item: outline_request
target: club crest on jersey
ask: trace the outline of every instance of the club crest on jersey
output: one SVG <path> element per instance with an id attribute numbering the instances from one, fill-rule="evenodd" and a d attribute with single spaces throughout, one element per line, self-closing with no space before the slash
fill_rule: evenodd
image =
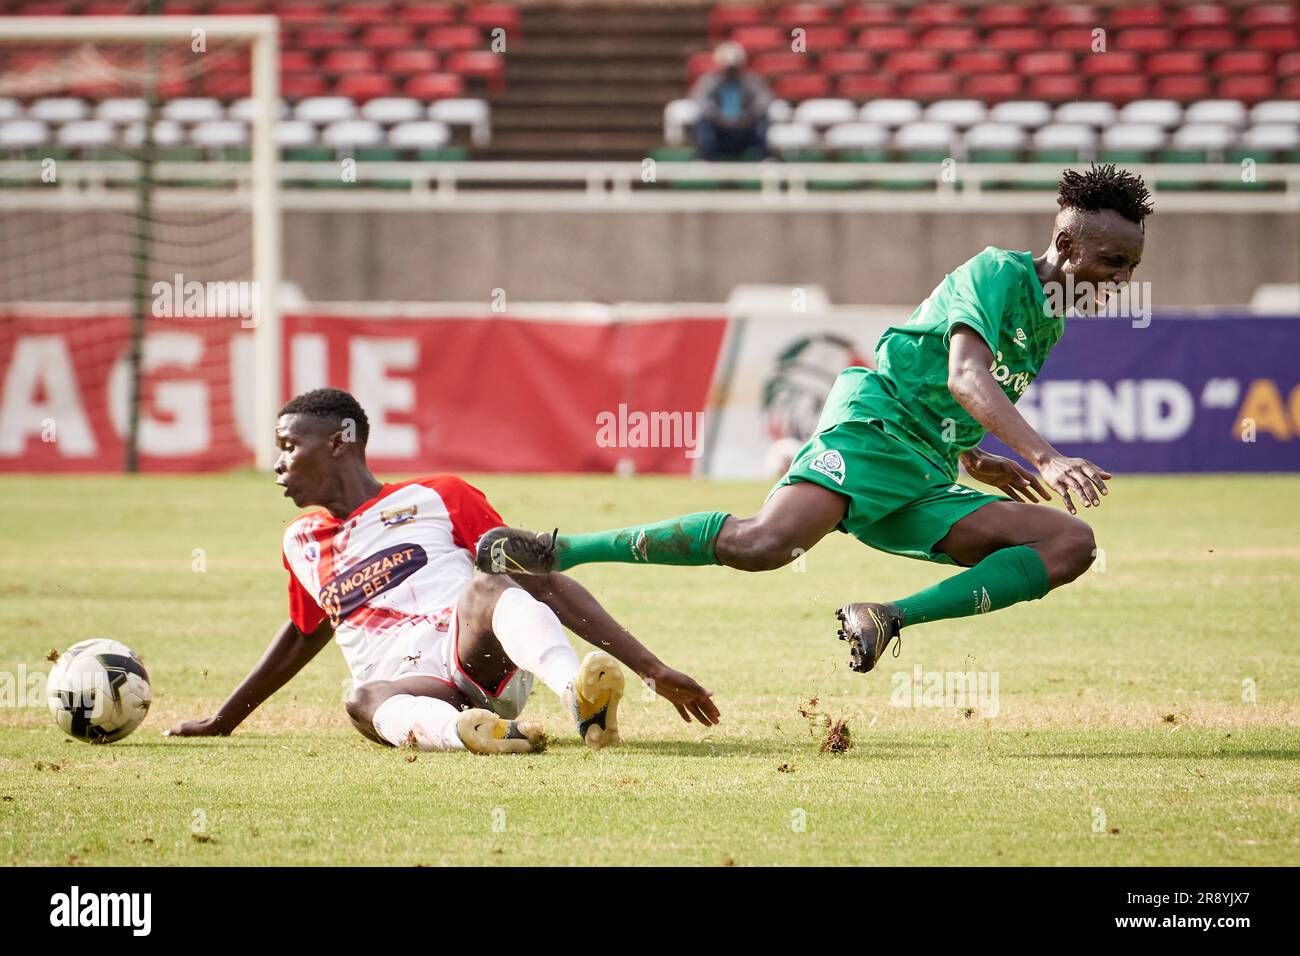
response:
<path id="1" fill-rule="evenodd" d="M 320 552 L 319 545 L 314 541 L 310 541 L 303 547 L 303 555 L 305 560 L 310 564 L 315 564 L 319 561 Z"/>
<path id="2" fill-rule="evenodd" d="M 418 506 L 413 505 L 408 507 L 392 509 L 380 512 L 381 521 L 386 528 L 396 527 L 412 521 L 416 516 Z"/>
<path id="3" fill-rule="evenodd" d="M 322 584 L 318 598 L 320 606 L 330 615 L 331 621 L 335 626 L 368 601 L 395 586 L 427 564 L 428 558 L 423 548 L 416 544 L 401 544 L 380 551 L 337 572 Z"/>
<path id="4" fill-rule="evenodd" d="M 837 451 L 829 450 L 821 453 L 815 457 L 809 466 L 812 470 L 816 471 L 830 478 L 838 484 L 842 485 L 846 474 L 846 465 L 841 455 Z"/>

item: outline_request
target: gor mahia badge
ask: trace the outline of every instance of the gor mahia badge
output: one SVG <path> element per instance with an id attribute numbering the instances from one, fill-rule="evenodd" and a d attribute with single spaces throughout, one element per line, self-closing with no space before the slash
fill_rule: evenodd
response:
<path id="1" fill-rule="evenodd" d="M 845 463 L 841 455 L 835 451 L 826 451 L 819 454 L 810 464 L 811 469 L 827 476 L 838 484 L 842 485 L 845 477 Z"/>

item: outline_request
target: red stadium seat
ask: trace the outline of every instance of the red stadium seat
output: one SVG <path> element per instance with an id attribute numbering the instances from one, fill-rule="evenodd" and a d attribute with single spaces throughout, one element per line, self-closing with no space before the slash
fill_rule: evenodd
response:
<path id="1" fill-rule="evenodd" d="M 362 24 L 374 24 L 387 22 L 391 18 L 392 12 L 392 5 L 385 2 L 367 3 L 350 0 L 350 2 L 339 4 L 334 16 L 345 23 L 357 25 Z"/>
<path id="2" fill-rule="evenodd" d="M 1084 74 L 1090 76 L 1122 74 L 1131 74 L 1139 72 L 1141 64 L 1141 60 L 1135 53 L 1126 51 L 1114 51 L 1105 53 L 1085 55 L 1082 59 L 1081 66 Z"/>
<path id="3" fill-rule="evenodd" d="M 399 7 L 397 18 L 403 22 L 414 25 L 427 26 L 447 25 L 457 23 L 459 14 L 454 4 L 448 3 L 439 3 L 411 2 Z"/>
<path id="4" fill-rule="evenodd" d="M 404 95 L 423 100 L 431 100 L 460 97 L 464 92 L 464 79 L 459 75 L 444 73 L 416 75 L 407 80 L 402 89 Z"/>
<path id="5" fill-rule="evenodd" d="M 1229 75 L 1256 74 L 1269 72 L 1273 67 L 1273 55 L 1267 51 L 1253 50 L 1239 50 L 1222 53 L 1215 58 L 1212 65 L 1212 72 L 1219 76 Z"/>
<path id="6" fill-rule="evenodd" d="M 482 44 L 482 34 L 477 27 L 466 25 L 436 26 L 430 30 L 426 39 L 427 46 L 439 51 L 467 50 L 478 49 Z"/>
<path id="7" fill-rule="evenodd" d="M 280 84 L 280 94 L 289 99 L 299 99 L 323 95 L 327 92 L 327 85 L 324 76 L 318 72 L 290 74 L 281 77 Z"/>
<path id="8" fill-rule="evenodd" d="M 1152 27 L 1164 25 L 1164 12 L 1161 7 L 1152 5 L 1142 5 L 1127 7 L 1119 5 L 1111 10 L 1109 18 L 1109 27 L 1116 29 L 1121 29 L 1133 27 Z"/>
<path id="9" fill-rule="evenodd" d="M 773 26 L 741 26 L 732 31 L 730 39 L 744 47 L 747 52 L 752 55 L 759 52 L 781 50 L 790 50 L 791 38 L 788 32 Z"/>
<path id="10" fill-rule="evenodd" d="M 1173 11 L 1172 25 L 1178 28 L 1205 27 L 1228 27 L 1232 25 L 1232 18 L 1231 13 L 1227 7 L 1217 4 L 1207 3 L 1188 6 L 1179 8 Z"/>
<path id="11" fill-rule="evenodd" d="M 1092 52 L 1095 39 L 1092 28 L 1072 27 L 1057 30 L 1050 36 L 1049 48 L 1082 52 Z"/>
<path id="12" fill-rule="evenodd" d="M 1271 27 L 1257 30 L 1250 33 L 1246 40 L 1246 47 L 1250 49 L 1275 51 L 1280 53 L 1300 48 L 1300 29 Z"/>
<path id="13" fill-rule="evenodd" d="M 920 3 L 912 8 L 909 19 L 914 23 L 920 26 L 932 26 L 962 24 L 967 21 L 967 11 L 962 7 L 954 4 L 938 3 Z"/>
<path id="14" fill-rule="evenodd" d="M 872 2 L 865 2 L 845 7 L 841 18 L 845 24 L 851 26 L 888 26 L 901 24 L 905 17 L 894 7 L 888 4 Z"/>
<path id="15" fill-rule="evenodd" d="M 861 47 L 880 52 L 911 49 L 914 44 L 912 31 L 903 27 L 869 27 L 862 30 L 858 37 L 857 44 Z"/>
<path id="16" fill-rule="evenodd" d="M 775 20 L 779 24 L 790 28 L 799 27 L 806 27 L 813 24 L 825 24 L 834 22 L 836 10 L 832 6 L 822 3 L 792 3 L 777 7 Z"/>
<path id="17" fill-rule="evenodd" d="M 251 74 L 232 72 L 206 74 L 201 77 L 200 91 L 201 95 L 227 101 L 251 96 Z"/>
<path id="18" fill-rule="evenodd" d="M 1042 12 L 1041 23 L 1045 28 L 1050 29 L 1069 27 L 1086 27 L 1090 29 L 1100 26 L 1101 13 L 1090 5 L 1078 4 L 1076 5 L 1048 5 Z"/>
<path id="19" fill-rule="evenodd" d="M 1094 77 L 1090 85 L 1090 93 L 1093 99 L 1123 103 L 1148 97 L 1149 89 L 1147 78 L 1139 73 L 1130 75 L 1106 75 Z"/>
<path id="20" fill-rule="evenodd" d="M 1300 52 L 1292 52 L 1279 57 L 1277 64 L 1277 74 L 1282 77 L 1287 77 L 1287 78 L 1300 76 Z"/>
<path id="21" fill-rule="evenodd" d="M 363 30 L 360 39 L 361 45 L 370 49 L 382 51 L 415 47 L 417 42 L 414 28 L 406 24 L 391 24 L 373 25 Z"/>
<path id="22" fill-rule="evenodd" d="M 888 72 L 899 74 L 908 74 L 922 72 L 937 72 L 941 70 L 943 65 L 943 55 L 937 51 L 925 49 L 915 49 L 891 53 L 883 60 L 883 69 Z"/>
<path id="23" fill-rule="evenodd" d="M 376 55 L 370 50 L 331 50 L 322 58 L 321 66 L 324 71 L 331 74 L 366 73 L 373 72 L 378 68 Z"/>
<path id="24" fill-rule="evenodd" d="M 804 38 L 807 51 L 817 53 L 841 49 L 850 45 L 850 34 L 845 28 L 838 26 L 811 26 L 806 28 Z"/>
<path id="25" fill-rule="evenodd" d="M 503 3 L 484 3 L 472 5 L 466 9 L 465 22 L 481 27 L 490 28 L 503 28 L 509 33 L 517 33 L 520 26 L 520 17 L 518 8 L 512 5 Z"/>
<path id="26" fill-rule="evenodd" d="M 383 71 L 403 76 L 418 73 L 429 73 L 437 71 L 439 67 L 438 55 L 434 51 L 423 49 L 396 50 L 387 54 L 383 61 Z"/>
<path id="27" fill-rule="evenodd" d="M 1056 103 L 1080 99 L 1084 92 L 1084 82 L 1082 77 L 1075 74 L 1066 75 L 1043 75 L 1030 77 L 1026 94 L 1028 98 Z"/>
<path id="28" fill-rule="evenodd" d="M 1179 44 L 1181 48 L 1209 52 L 1216 52 L 1232 50 L 1238 47 L 1235 31 L 1228 28 L 1207 27 L 1187 30 L 1183 35 Z"/>
<path id="29" fill-rule="evenodd" d="M 1001 73 L 1008 72 L 1008 58 L 1006 53 L 996 50 L 980 50 L 954 53 L 949 63 L 949 69 L 960 74 L 978 74 Z"/>
<path id="30" fill-rule="evenodd" d="M 818 59 L 818 65 L 822 71 L 833 74 L 861 73 L 876 69 L 876 58 L 870 51 L 858 49 L 825 52 Z"/>
<path id="31" fill-rule="evenodd" d="M 1285 99 L 1300 99 L 1300 77 L 1294 77 L 1286 79 L 1278 88 L 1277 97 Z"/>
<path id="32" fill-rule="evenodd" d="M 1075 55 L 1069 52 L 1052 50 L 1033 53 L 1026 53 L 1017 58 L 1015 69 L 1023 75 L 1034 76 L 1056 74 L 1067 74 L 1073 72 Z"/>
<path id="33" fill-rule="evenodd" d="M 276 16 L 281 22 L 282 26 L 286 24 L 317 24 L 325 20 L 325 11 L 321 5 L 314 3 L 286 3 L 277 5 Z"/>
<path id="34" fill-rule="evenodd" d="M 938 27 L 927 31 L 920 37 L 919 45 L 927 49 L 949 51 L 968 50 L 976 48 L 979 44 L 979 34 L 971 27 Z"/>
<path id="35" fill-rule="evenodd" d="M 1300 23 L 1300 14 L 1292 4 L 1260 4 L 1246 6 L 1241 15 L 1241 25 L 1247 29 L 1266 26 L 1294 26 Z"/>
<path id="36" fill-rule="evenodd" d="M 375 98 L 393 96 L 396 92 L 396 85 L 393 78 L 387 74 L 379 73 L 354 73 L 341 77 L 335 84 L 335 94 L 361 102 Z"/>
<path id="37" fill-rule="evenodd" d="M 315 57 L 311 51 L 302 49 L 285 49 L 280 51 L 279 63 L 280 73 L 308 72 L 316 68 Z"/>
<path id="38" fill-rule="evenodd" d="M 811 58 L 806 54 L 776 51 L 758 54 L 750 62 L 750 68 L 755 72 L 767 77 L 783 74 L 804 72 L 808 70 L 811 64 Z"/>
<path id="39" fill-rule="evenodd" d="M 975 22 L 977 26 L 986 29 L 1010 27 L 1032 26 L 1036 21 L 1036 11 L 1027 5 L 1017 4 L 1005 4 L 982 7 L 976 13 Z"/>
<path id="40" fill-rule="evenodd" d="M 209 11 L 211 15 L 234 16 L 261 15 L 268 12 L 267 3 L 245 0 L 221 0 L 213 4 Z M 165 4 L 165 8 L 171 8 L 173 4 Z M 167 13 L 174 13 L 172 9 L 167 9 Z"/>
<path id="41" fill-rule="evenodd" d="M 123 16 L 137 13 L 136 4 L 128 0 L 104 0 L 104 2 L 95 2 L 87 3 L 81 12 L 88 16 Z"/>
<path id="42" fill-rule="evenodd" d="M 828 96 L 831 90 L 830 78 L 826 74 L 816 73 L 804 73 L 778 77 L 773 84 L 773 90 L 777 97 L 794 101 Z"/>
<path id="43" fill-rule="evenodd" d="M 1023 82 L 1022 76 L 1014 74 L 980 74 L 968 76 L 962 84 L 961 95 L 993 103 L 1015 98 L 1020 95 Z"/>
<path id="44" fill-rule="evenodd" d="M 1210 98 L 1212 94 L 1210 78 L 1203 74 L 1186 74 L 1182 75 L 1167 75 L 1156 78 L 1152 87 L 1152 92 L 1155 97 L 1162 99 L 1171 99 L 1183 102 L 1190 102 Z"/>
<path id="45" fill-rule="evenodd" d="M 958 95 L 959 89 L 958 76 L 950 73 L 919 73 L 899 77 L 898 90 L 901 97 L 920 100 L 932 100 L 952 98 Z"/>
<path id="46" fill-rule="evenodd" d="M 992 31 L 987 39 L 987 45 L 995 49 L 1013 52 L 1029 52 L 1041 50 L 1047 47 L 1047 39 L 1043 31 L 1036 28 L 1006 28 Z"/>
<path id="47" fill-rule="evenodd" d="M 477 51 L 460 51 L 450 54 L 445 63 L 445 69 L 450 72 L 487 81 L 491 89 L 503 89 L 505 70 L 505 59 L 502 55 L 484 50 Z"/>
<path id="48" fill-rule="evenodd" d="M 838 79 L 837 96 L 853 99 L 886 98 L 894 94 L 894 79 L 887 74 L 875 73 L 843 74 Z"/>
<path id="49" fill-rule="evenodd" d="M 301 49 L 314 50 L 324 50 L 348 47 L 352 44 L 351 31 L 345 28 L 329 26 L 314 26 L 298 30 L 290 34 L 294 46 Z"/>
<path id="50" fill-rule="evenodd" d="M 726 34 L 738 26 L 759 25 L 767 23 L 767 11 L 759 6 L 716 4 L 709 10 L 708 27 L 711 38 L 716 38 Z"/>
<path id="51" fill-rule="evenodd" d="M 1128 28 L 1118 32 L 1115 45 L 1117 49 L 1141 52 L 1151 52 L 1171 49 L 1174 45 L 1174 37 L 1171 31 L 1164 28 Z"/>
<path id="52" fill-rule="evenodd" d="M 1161 76 L 1199 74 L 1205 72 L 1205 58 L 1202 53 L 1195 51 L 1165 51 L 1150 55 L 1144 62 L 1146 72 L 1151 76 Z"/>
<path id="53" fill-rule="evenodd" d="M 1231 76 L 1221 79 L 1218 86 L 1217 96 L 1222 99 L 1235 99 L 1249 103 L 1276 98 L 1278 92 L 1276 78 L 1270 74 L 1253 76 Z"/>

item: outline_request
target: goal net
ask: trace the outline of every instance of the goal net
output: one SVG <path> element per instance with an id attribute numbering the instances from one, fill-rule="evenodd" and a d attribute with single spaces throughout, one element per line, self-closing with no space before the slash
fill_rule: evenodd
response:
<path id="1" fill-rule="evenodd" d="M 0 17 L 0 470 L 164 471 L 226 468 L 271 460 L 269 425 L 280 396 L 280 332 L 275 300 L 279 275 L 279 229 L 275 182 L 274 111 L 277 105 L 276 28 L 274 17 L 173 17 Z"/>

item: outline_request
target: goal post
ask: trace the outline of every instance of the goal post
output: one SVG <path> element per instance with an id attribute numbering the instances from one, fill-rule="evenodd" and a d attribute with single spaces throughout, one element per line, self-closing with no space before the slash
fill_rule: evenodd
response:
<path id="1" fill-rule="evenodd" d="M 252 298 L 253 370 L 251 381 L 254 461 L 258 467 L 270 467 L 276 454 L 273 443 L 266 437 L 282 400 L 282 326 L 277 300 L 281 273 L 281 235 L 276 128 L 279 99 L 279 24 L 275 16 L 158 16 L 40 16 L 0 17 L 0 53 L 34 50 L 44 43 L 62 46 L 109 44 L 186 44 L 192 52 L 203 52 L 208 42 L 247 45 L 250 53 L 249 182 L 248 204 L 251 222 L 252 279 L 256 293 Z"/>

